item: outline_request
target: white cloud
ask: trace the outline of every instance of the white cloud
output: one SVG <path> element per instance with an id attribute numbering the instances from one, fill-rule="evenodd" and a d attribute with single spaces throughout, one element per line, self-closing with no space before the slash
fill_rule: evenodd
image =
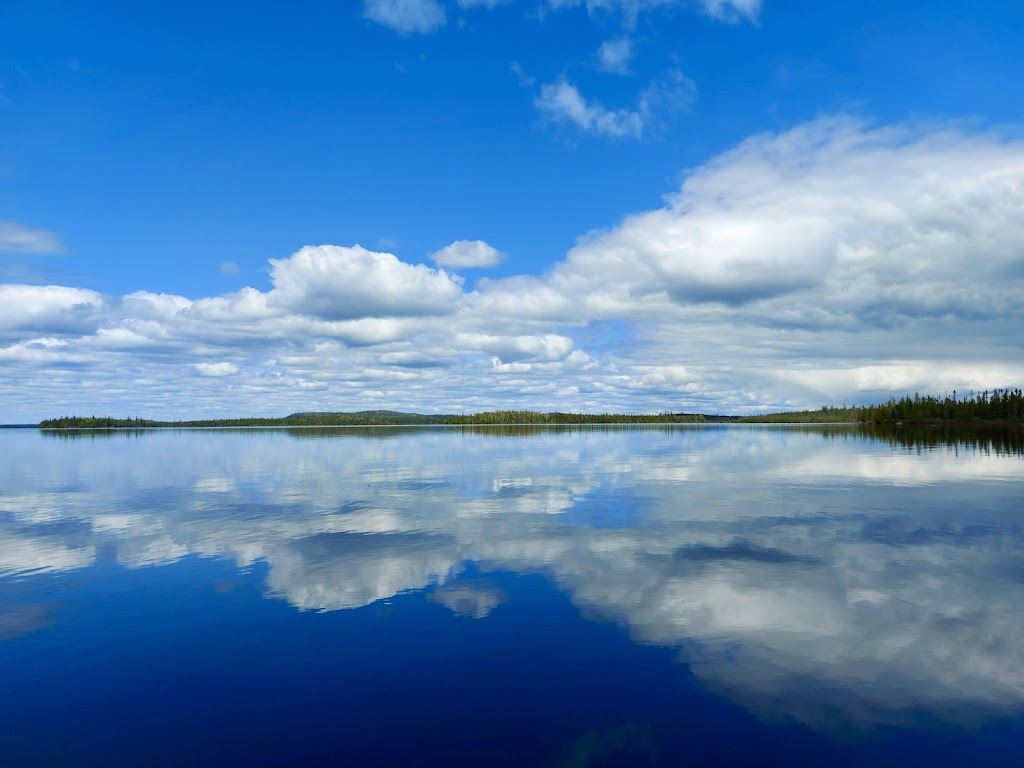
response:
<path id="1" fill-rule="evenodd" d="M 306 323 L 295 330 L 300 333 L 304 331 L 324 336 L 338 338 L 354 345 L 378 345 L 406 338 L 413 334 L 418 327 L 423 328 L 424 318 L 365 317 L 349 320 L 312 323 Z"/>
<path id="2" fill-rule="evenodd" d="M 190 303 L 185 314 L 198 319 L 216 321 L 253 321 L 275 316 L 275 310 L 268 306 L 268 297 L 273 294 L 265 294 L 252 288 L 246 287 L 237 292 L 215 297 L 200 299 Z"/>
<path id="3" fill-rule="evenodd" d="M 493 267 L 500 263 L 503 257 L 502 253 L 484 241 L 478 240 L 458 240 L 430 255 L 431 260 L 443 267 L 454 268 L 472 268 Z"/>
<path id="4" fill-rule="evenodd" d="M 584 322 L 587 315 L 585 297 L 576 294 L 569 285 L 559 280 L 556 274 L 544 277 L 516 276 L 494 280 L 483 279 L 477 285 L 477 291 L 468 297 L 473 314 L 505 322 L 515 321 L 526 322 Z"/>
<path id="5" fill-rule="evenodd" d="M 209 377 L 218 377 L 231 376 L 237 374 L 239 370 L 237 366 L 229 362 L 207 363 L 194 363 L 192 366 L 200 376 Z"/>
<path id="6" fill-rule="evenodd" d="M 101 295 L 89 290 L 55 285 L 40 286 L 13 284 L 0 284 L 0 332 L 18 329 L 34 333 L 65 330 L 72 331 L 89 327 L 95 320 L 96 314 L 103 304 Z"/>
<path id="7" fill-rule="evenodd" d="M 403 35 L 414 34 L 427 34 L 437 30 L 447 22 L 443 6 L 436 0 L 363 0 L 363 17 L 388 27 Z"/>
<path id="8" fill-rule="evenodd" d="M 52 254 L 64 252 L 64 248 L 55 234 L 41 229 L 31 228 L 17 222 L 9 221 L 0 221 L 0 253 L 39 254 Z"/>
<path id="9" fill-rule="evenodd" d="M 535 102 L 538 109 L 554 121 L 572 123 L 585 132 L 617 138 L 630 137 L 637 138 L 642 135 L 648 116 L 641 110 L 610 110 L 599 104 L 590 103 L 582 96 L 577 88 L 563 78 L 555 82 L 542 86 L 541 91 Z"/>
<path id="10" fill-rule="evenodd" d="M 308 246 L 286 259 L 271 259 L 271 278 L 275 289 L 267 296 L 267 305 L 335 321 L 370 316 L 378 317 L 446 314 L 454 311 L 462 294 L 461 282 L 458 277 L 421 265 L 408 265 L 390 254 L 369 251 L 361 247 Z"/>
<path id="11" fill-rule="evenodd" d="M 1024 167 L 1020 145 L 1006 145 L 990 137 L 969 137 L 954 131 L 920 135 L 908 129 L 867 129 L 855 121 L 841 118 L 813 122 L 782 134 L 754 137 L 693 173 L 666 208 L 627 218 L 619 227 L 581 243 L 568 255 L 567 268 L 575 273 L 632 274 L 632 290 L 664 294 L 681 305 L 707 302 L 737 305 L 801 294 L 809 306 L 821 306 L 839 323 L 847 312 L 859 322 L 880 323 L 893 318 L 1018 311 L 1024 304 L 1016 290 L 996 276 L 1018 274 L 1024 264 L 1016 243 L 1024 234 L 1024 222 L 1016 213 L 1024 198 L 1020 185 Z M 762 310 L 782 309 L 780 305 L 760 305 Z"/>
<path id="12" fill-rule="evenodd" d="M 185 297 L 169 294 L 156 294 L 146 291 L 138 291 L 125 295 L 124 300 L 130 317 L 170 319 L 192 306 L 192 302 Z"/>
<path id="13" fill-rule="evenodd" d="M 621 38 L 606 40 L 599 48 L 597 52 L 597 62 L 600 69 L 610 73 L 626 75 L 630 72 L 629 65 L 634 53 L 632 40 L 626 36 Z"/>
<path id="14" fill-rule="evenodd" d="M 459 7 L 464 9 L 480 7 L 491 9 L 511 1 L 509 0 L 457 0 Z"/>
<path id="15" fill-rule="evenodd" d="M 21 364 L 30 367 L 42 367 L 61 364 L 84 365 L 91 362 L 91 358 L 86 354 L 84 349 L 70 349 L 66 341 L 49 337 L 41 337 L 14 343 L 4 347 L 0 347 L 0 359 L 12 366 Z"/>
<path id="16" fill-rule="evenodd" d="M 223 275 L 237 275 L 239 272 L 239 266 L 236 262 L 230 261 L 225 261 L 220 263 L 219 270 Z"/>
<path id="17" fill-rule="evenodd" d="M 544 360 L 560 360 L 565 358 L 573 351 L 573 342 L 569 337 L 553 334 L 526 336 L 504 336 L 474 333 L 462 333 L 455 338 L 460 348 L 477 350 L 496 357 L 503 362 L 531 359 Z"/>

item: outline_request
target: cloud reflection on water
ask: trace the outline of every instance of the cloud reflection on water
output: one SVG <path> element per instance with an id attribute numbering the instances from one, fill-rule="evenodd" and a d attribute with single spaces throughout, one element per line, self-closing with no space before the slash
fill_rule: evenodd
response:
<path id="1" fill-rule="evenodd" d="M 485 617 L 506 598 L 499 590 L 459 578 L 467 560 L 482 570 L 545 574 L 589 615 L 620 622 L 637 641 L 674 647 L 703 683 L 765 716 L 794 718 L 824 728 L 837 721 L 866 725 L 903 722 L 911 711 L 960 722 L 1024 707 L 1024 529 L 1024 466 L 1016 453 L 939 448 L 920 452 L 841 431 L 714 428 L 532 431 L 519 441 L 475 430 L 391 431 L 385 441 L 351 429 L 328 439 L 296 440 L 284 432 L 161 432 L 102 442 L 41 440 L 35 435 L 20 435 L 0 478 L 0 575 L 84 568 L 108 551 L 129 568 L 156 565 L 191 555 L 232 557 L 241 567 L 262 560 L 269 565 L 268 590 L 301 609 L 323 611 L 358 608 L 409 590 L 433 589 L 431 598 L 461 615 Z"/>

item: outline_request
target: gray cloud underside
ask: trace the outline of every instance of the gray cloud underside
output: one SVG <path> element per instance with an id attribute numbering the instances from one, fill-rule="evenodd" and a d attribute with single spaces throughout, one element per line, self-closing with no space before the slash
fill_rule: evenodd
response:
<path id="1" fill-rule="evenodd" d="M 466 616 L 484 616 L 506 598 L 487 583 L 464 582 L 458 574 L 468 559 L 489 570 L 545 574 L 586 613 L 623 623 L 637 641 L 676 647 L 703 683 L 766 716 L 791 718 L 815 725 L 899 723 L 909 709 L 967 724 L 986 714 L 1019 710 L 1024 701 L 1024 636 L 1019 525 L 1007 516 L 1005 497 L 1019 476 L 1019 457 L 982 453 L 896 453 L 790 431 L 714 430 L 534 436 L 529 449 L 510 451 L 506 439 L 430 432 L 382 441 L 351 436 L 281 441 L 227 433 L 108 439 L 101 450 L 78 451 L 70 464 L 53 463 L 52 444 L 27 434 L 0 471 L 0 488 L 12 490 L 47 466 L 45 485 L 62 491 L 0 491 L 0 574 L 78 569 L 109 552 L 128 568 L 167 563 L 189 555 L 227 556 L 242 566 L 265 560 L 270 593 L 306 611 L 353 609 L 410 590 L 440 587 L 433 599 Z M 630 511 L 631 527 L 590 527 L 592 500 L 604 508 Z M 168 450 L 184 439 L 188 450 Z"/>
<path id="2" fill-rule="evenodd" d="M 480 280 L 471 291 L 456 274 L 357 247 L 314 246 L 270 263 L 271 287 L 195 299 L 141 291 L 117 298 L 70 286 L 0 284 L 0 393 L 8 420 L 32 420 L 70 409 L 164 417 L 287 413 L 295 410 L 391 408 L 444 412 L 505 407 L 599 411 L 697 410 L 730 412 L 870 399 L 896 392 L 1014 386 L 1024 380 L 1021 328 L 1024 320 L 1024 144 L 989 134 L 970 134 L 951 126 L 869 128 L 852 119 L 835 117 L 752 138 L 692 172 L 661 209 L 632 215 L 607 230 L 589 233 L 546 274 Z"/>

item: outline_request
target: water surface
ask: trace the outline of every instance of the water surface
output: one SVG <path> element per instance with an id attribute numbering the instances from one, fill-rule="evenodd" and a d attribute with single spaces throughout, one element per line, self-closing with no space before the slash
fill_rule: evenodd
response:
<path id="1" fill-rule="evenodd" d="M 0 430 L 0 763 L 13 765 L 264 764 L 398 765 L 431 761 L 446 765 L 1019 765 L 1024 759 L 1024 462 L 1019 432 L 956 434 L 941 430 L 868 432 L 847 427 L 658 426 L 599 428 L 68 431 Z"/>

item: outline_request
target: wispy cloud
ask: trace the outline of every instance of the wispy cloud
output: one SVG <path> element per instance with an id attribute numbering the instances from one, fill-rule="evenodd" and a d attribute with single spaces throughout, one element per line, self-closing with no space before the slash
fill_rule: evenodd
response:
<path id="1" fill-rule="evenodd" d="M 512 0 L 457 0 L 458 7 L 466 9 L 471 8 L 482 7 L 491 9 L 509 2 Z"/>
<path id="2" fill-rule="evenodd" d="M 705 14 L 716 19 L 733 23 L 741 21 L 756 22 L 761 9 L 762 0 L 701 0 L 701 5 Z"/>
<path id="3" fill-rule="evenodd" d="M 541 91 L 535 102 L 536 106 L 544 115 L 557 122 L 569 122 L 584 132 L 616 138 L 632 137 L 637 139 L 643 134 L 647 119 L 646 111 L 641 108 L 610 110 L 598 103 L 588 102 L 582 95 L 576 86 L 561 78 L 555 82 L 542 86 Z"/>
<path id="4" fill-rule="evenodd" d="M 672 6 L 695 7 L 702 14 L 722 22 L 733 23 L 744 21 L 757 23 L 762 0 L 641 0 L 548 0 L 547 6 L 551 11 L 583 6 L 589 14 L 614 14 L 620 17 L 625 28 L 632 29 L 641 15 Z M 403 35 L 432 33 L 446 24 L 447 20 L 444 4 L 438 0 L 363 0 L 363 17 L 391 28 Z M 457 7 L 464 10 L 480 8 L 492 10 L 512 0 L 456 0 Z"/>
<path id="5" fill-rule="evenodd" d="M 534 103 L 541 113 L 553 121 L 572 124 L 585 133 L 613 138 L 641 138 L 661 121 L 691 104 L 696 95 L 696 87 L 690 79 L 678 71 L 672 71 L 663 78 L 653 82 L 638 95 L 635 105 L 630 108 L 609 109 L 599 103 L 587 100 L 575 86 L 563 77 L 542 87 Z"/>
<path id="6" fill-rule="evenodd" d="M 443 6 L 436 0 L 363 0 L 363 17 L 388 27 L 403 35 L 416 34 L 428 34 L 445 25 L 446 15 Z"/>
<path id="7" fill-rule="evenodd" d="M 742 21 L 756 23 L 761 9 L 762 0 L 548 0 L 547 6 L 554 10 L 584 6 L 589 14 L 615 14 L 620 17 L 624 26 L 630 28 L 634 26 L 641 15 L 662 9 L 674 7 L 695 7 L 700 13 L 716 20 L 728 23 L 736 23 Z"/>
<path id="8" fill-rule="evenodd" d="M 509 68 L 518 81 L 521 86 L 526 87 L 532 87 L 536 81 L 533 77 L 527 74 L 521 64 L 517 61 L 513 61 L 510 65 Z"/>
<path id="9" fill-rule="evenodd" d="M 628 36 L 614 39 L 606 40 L 599 48 L 596 55 L 598 68 L 606 72 L 625 75 L 630 73 L 629 65 L 634 53 L 632 41 Z"/>
<path id="10" fill-rule="evenodd" d="M 37 254 L 54 254 L 63 252 L 64 248 L 57 237 L 52 233 L 42 229 L 32 228 L 14 221 L 0 221 L 0 253 Z"/>

